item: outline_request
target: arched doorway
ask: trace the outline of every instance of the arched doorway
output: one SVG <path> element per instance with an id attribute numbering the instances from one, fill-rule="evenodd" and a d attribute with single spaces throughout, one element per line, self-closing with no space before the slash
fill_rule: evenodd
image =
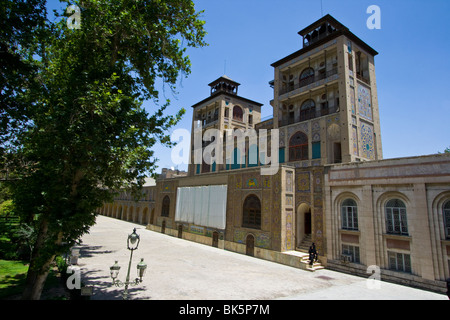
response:
<path id="1" fill-rule="evenodd" d="M 299 247 L 302 241 L 306 238 L 311 236 L 312 230 L 312 223 L 311 208 L 307 203 L 303 203 L 298 206 L 297 210 L 296 219 L 296 246 Z"/>
<path id="2" fill-rule="evenodd" d="M 122 212 L 120 216 L 120 218 L 121 220 L 125 220 L 126 222 L 128 210 L 128 206 L 127 208 L 126 204 L 123 208 Z"/>
<path id="3" fill-rule="evenodd" d="M 163 233 L 164 235 L 166 226 L 166 221 L 165 220 L 162 222 L 161 233 Z"/>
<path id="4" fill-rule="evenodd" d="M 148 208 L 146 208 L 148 207 L 144 208 L 142 215 L 142 217 L 141 224 L 142 224 L 146 225 L 148 222 Z"/>
<path id="5" fill-rule="evenodd" d="M 250 234 L 248 234 L 246 240 L 246 255 L 254 257 L 254 236 Z"/>
<path id="6" fill-rule="evenodd" d="M 217 231 L 214 231 L 212 237 L 212 246 L 218 248 L 219 234 Z"/>
<path id="7" fill-rule="evenodd" d="M 141 208 L 137 207 L 136 208 L 133 218 L 132 216 L 132 221 L 135 223 L 139 223 L 140 209 Z"/>
<path id="8" fill-rule="evenodd" d="M 152 208 L 150 216 L 150 222 L 149 222 L 152 226 L 154 223 L 155 210 L 156 209 Z"/>
<path id="9" fill-rule="evenodd" d="M 169 217 L 170 211 L 170 200 L 169 196 L 165 196 L 163 199 L 161 210 L 161 216 L 164 217 Z"/>
<path id="10" fill-rule="evenodd" d="M 130 206 L 128 211 L 127 214 L 126 221 L 127 221 L 131 222 L 132 220 L 134 209 L 134 207 L 132 206 Z"/>

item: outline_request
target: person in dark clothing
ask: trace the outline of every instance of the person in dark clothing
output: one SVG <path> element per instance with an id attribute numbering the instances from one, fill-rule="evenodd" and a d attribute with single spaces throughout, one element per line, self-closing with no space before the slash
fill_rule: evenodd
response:
<path id="1" fill-rule="evenodd" d="M 314 244 L 313 242 L 309 249 L 309 256 L 310 264 L 312 267 L 313 263 L 317 260 L 317 251 L 315 246 L 315 242 Z"/>

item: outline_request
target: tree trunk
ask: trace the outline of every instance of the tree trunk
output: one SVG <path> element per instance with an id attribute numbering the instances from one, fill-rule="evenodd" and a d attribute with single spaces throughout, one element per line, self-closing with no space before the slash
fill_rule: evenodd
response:
<path id="1" fill-rule="evenodd" d="M 43 220 L 39 229 L 39 231 L 32 255 L 26 281 L 25 287 L 22 296 L 22 300 L 39 300 L 46 280 L 50 269 L 50 266 L 54 259 L 54 255 L 46 257 L 44 246 L 48 236 L 48 222 L 45 220 Z"/>
<path id="2" fill-rule="evenodd" d="M 22 295 L 22 300 L 40 300 L 41 295 L 50 269 L 50 265 L 53 261 L 53 257 L 52 259 L 46 262 L 43 267 L 35 270 L 32 269 L 32 264 L 30 264 L 30 268 L 27 275 L 26 284 L 24 291 Z"/>

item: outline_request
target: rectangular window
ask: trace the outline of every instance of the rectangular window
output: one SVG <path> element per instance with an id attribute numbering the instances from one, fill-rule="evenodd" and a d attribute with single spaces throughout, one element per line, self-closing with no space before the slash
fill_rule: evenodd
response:
<path id="1" fill-rule="evenodd" d="M 343 244 L 342 247 L 342 254 L 351 256 L 352 258 L 352 262 L 355 263 L 360 263 L 360 252 L 359 247 L 355 246 L 352 246 Z"/>
<path id="2" fill-rule="evenodd" d="M 349 70 L 352 71 L 353 71 L 353 57 L 349 52 L 348 56 L 348 60 Z"/>
<path id="3" fill-rule="evenodd" d="M 406 208 L 392 208 L 388 207 L 386 209 L 387 229 L 387 233 L 391 234 L 408 235 L 408 232 L 406 216 Z"/>
<path id="4" fill-rule="evenodd" d="M 321 145 L 320 141 L 318 142 L 313 142 L 312 145 L 312 159 L 320 159 L 321 157 Z"/>
<path id="5" fill-rule="evenodd" d="M 342 229 L 349 230 L 358 230 L 357 209 L 357 207 L 348 206 L 344 206 L 341 208 L 342 212 Z"/>
<path id="6" fill-rule="evenodd" d="M 389 269 L 391 270 L 409 273 L 411 273 L 411 259 L 409 254 L 400 253 L 394 252 L 388 252 L 389 265 Z"/>

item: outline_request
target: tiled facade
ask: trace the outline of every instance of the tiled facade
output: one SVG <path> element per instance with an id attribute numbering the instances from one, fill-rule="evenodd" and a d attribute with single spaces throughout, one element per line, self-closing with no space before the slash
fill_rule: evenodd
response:
<path id="1" fill-rule="evenodd" d="M 327 15 L 298 33 L 303 37 L 304 48 L 274 63 L 274 80 L 269 83 L 274 88 L 274 99 L 270 102 L 274 118 L 261 122 L 262 104 L 238 95 L 238 83 L 224 76 L 209 84 L 212 95 L 193 106 L 192 133 L 214 128 L 222 132 L 228 129 L 277 129 L 279 137 L 276 147 L 280 162 L 279 171 L 273 175 L 262 175 L 260 168 L 264 166 L 259 155 L 256 165 L 250 161 L 252 152 L 258 149 L 249 142 L 245 144 L 245 152 L 234 157 L 243 160 L 242 164 L 226 163 L 229 151 L 224 150 L 224 161 L 211 164 L 194 162 L 195 152 L 202 152 L 209 144 L 195 145 L 193 133 L 191 143 L 191 161 L 187 176 L 150 182 L 144 187 L 145 197 L 139 201 L 134 201 L 123 191 L 112 204 L 105 204 L 99 213 L 144 224 L 150 229 L 209 245 L 298 267 L 303 266 L 292 253 L 313 241 L 316 245 L 321 263 L 328 268 L 369 276 L 367 271 L 370 266 L 377 266 L 381 273 L 381 278 L 443 292 L 446 278 L 450 277 L 450 157 L 446 155 L 383 160 L 374 61 L 377 52 L 353 34 L 331 16 Z M 227 185 L 226 228 L 221 229 L 176 220 L 177 188 L 211 185 Z"/>

